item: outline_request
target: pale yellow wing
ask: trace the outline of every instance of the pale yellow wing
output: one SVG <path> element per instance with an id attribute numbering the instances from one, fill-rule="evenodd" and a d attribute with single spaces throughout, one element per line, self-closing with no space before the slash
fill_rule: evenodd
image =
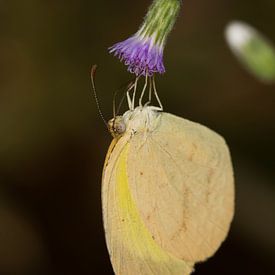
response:
<path id="1" fill-rule="evenodd" d="M 177 258 L 163 250 L 155 241 L 146 227 L 132 198 L 129 187 L 128 172 L 129 136 L 123 136 L 118 142 L 114 141 L 109 150 L 106 160 L 103 176 L 102 195 L 103 213 L 105 232 L 108 249 L 115 274 L 120 275 L 187 275 L 191 273 L 193 268 L 193 263 L 186 262 Z"/>
<path id="2" fill-rule="evenodd" d="M 193 262 L 202 261 L 213 255 L 227 235 L 234 211 L 234 194 L 233 175 L 229 151 L 222 137 L 202 125 L 162 112 L 157 128 L 151 132 L 146 131 L 137 133 L 131 140 L 127 162 L 127 178 L 134 203 L 147 229 L 157 244 L 165 251 L 178 258 Z"/>

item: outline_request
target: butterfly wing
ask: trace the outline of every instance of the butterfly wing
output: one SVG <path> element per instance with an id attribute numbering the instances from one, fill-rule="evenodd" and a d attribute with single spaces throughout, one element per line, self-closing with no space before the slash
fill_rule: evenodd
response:
<path id="1" fill-rule="evenodd" d="M 209 129 L 201 125 L 166 113 L 162 113 L 157 127 L 151 132 L 139 132 L 131 140 L 127 160 L 127 179 L 131 196 L 143 223 L 154 240 L 163 250 L 180 259 L 193 262 L 202 261 L 213 255 L 227 235 L 234 211 L 234 194 L 233 175 L 229 151 L 222 137 Z"/>
<path id="2" fill-rule="evenodd" d="M 112 144 L 107 155 L 103 176 L 102 194 L 103 214 L 106 240 L 113 268 L 116 275 L 138 275 L 142 274 L 175 275 L 182 274 L 187 275 L 191 273 L 193 268 L 193 263 L 184 261 L 175 257 L 163 249 L 157 244 L 148 230 L 132 197 L 131 191 L 129 187 L 128 169 L 129 150 L 132 139 L 128 136 L 124 136 Z"/>

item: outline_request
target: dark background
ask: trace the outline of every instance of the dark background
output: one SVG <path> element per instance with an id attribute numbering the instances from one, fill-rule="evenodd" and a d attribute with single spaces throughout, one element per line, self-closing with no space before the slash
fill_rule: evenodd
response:
<path id="1" fill-rule="evenodd" d="M 107 118 L 111 118 L 113 93 L 121 85 L 133 77 L 126 72 L 124 65 L 107 53 L 107 47 L 128 37 L 136 31 L 151 0 L 132 1 L 128 0 L 108 1 L 15 0 L 11 1 L 0 0 L 0 208 L 0 274 L 61 274 L 113 274 L 105 245 L 101 214 L 100 190 L 103 161 L 111 138 L 99 116 L 90 89 L 89 69 L 93 63 L 98 63 L 97 86 L 103 112 Z M 157 78 L 158 90 L 166 111 L 206 125 L 223 135 L 231 148 L 236 180 L 236 214 L 229 237 L 214 257 L 205 263 L 198 265 L 195 274 L 274 274 L 275 236 L 275 124 L 275 86 L 260 83 L 246 72 L 231 54 L 225 43 L 223 34 L 225 25 L 232 19 L 240 19 L 252 24 L 275 42 L 275 0 L 210 0 L 206 1 L 186 0 L 175 28 L 169 38 L 165 53 L 166 75 Z"/>

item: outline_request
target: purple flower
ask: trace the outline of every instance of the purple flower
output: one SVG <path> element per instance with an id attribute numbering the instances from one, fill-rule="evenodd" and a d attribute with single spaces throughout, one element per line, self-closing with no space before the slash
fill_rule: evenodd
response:
<path id="1" fill-rule="evenodd" d="M 116 56 L 128 66 L 128 71 L 137 75 L 138 76 L 142 75 L 147 76 L 145 75 L 151 76 L 155 73 L 163 74 L 165 72 L 165 68 L 163 62 L 163 47 L 156 44 L 153 38 L 149 37 L 144 38 L 137 34 L 131 37 L 124 41 L 117 43 L 108 49 L 111 54 L 112 52 Z"/>
<path id="2" fill-rule="evenodd" d="M 180 9 L 182 0 L 154 0 L 149 8 L 142 24 L 139 29 L 134 35 L 127 39 L 112 46 L 109 50 L 112 53 L 116 56 L 128 66 L 128 71 L 137 75 L 138 76 L 151 76 L 155 73 L 163 74 L 166 71 L 163 63 L 163 51 L 168 35 L 172 29 Z"/>

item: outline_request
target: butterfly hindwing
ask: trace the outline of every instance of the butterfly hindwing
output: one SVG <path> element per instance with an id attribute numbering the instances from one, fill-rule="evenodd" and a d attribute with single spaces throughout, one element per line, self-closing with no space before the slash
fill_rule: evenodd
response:
<path id="1" fill-rule="evenodd" d="M 169 114 L 162 113 L 158 126 L 151 132 L 140 132 L 131 139 L 129 153 L 127 169 L 130 191 L 143 221 L 151 235 L 161 248 L 178 258 L 195 262 L 204 260 L 213 255 L 227 235 L 233 214 L 234 202 L 233 174 L 228 149 L 223 139 L 216 133 L 201 125 Z"/>

